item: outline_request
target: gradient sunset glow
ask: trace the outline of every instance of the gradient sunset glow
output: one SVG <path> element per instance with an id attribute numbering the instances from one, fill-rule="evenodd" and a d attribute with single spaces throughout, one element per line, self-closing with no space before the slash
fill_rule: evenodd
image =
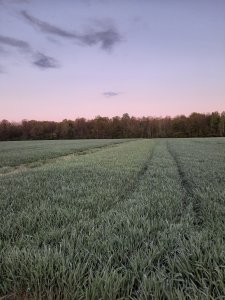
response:
<path id="1" fill-rule="evenodd" d="M 217 0 L 93 0 L 86 1 L 76 0 L 0 0 L 0 119 L 7 119 L 11 121 L 19 121 L 23 119 L 50 120 L 74 119 L 78 117 L 92 118 L 99 115 L 112 117 L 126 112 L 135 116 L 172 116 L 194 112 L 225 111 L 225 0 Z"/>

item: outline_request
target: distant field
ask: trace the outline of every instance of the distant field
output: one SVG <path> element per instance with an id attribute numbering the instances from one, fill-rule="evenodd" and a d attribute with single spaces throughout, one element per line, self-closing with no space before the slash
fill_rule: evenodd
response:
<path id="1" fill-rule="evenodd" d="M 225 299 L 225 138 L 199 139 L 110 140 L 7 142 L 0 143 L 0 274 L 0 296 L 4 299 L 110 299 Z"/>
<path id="2" fill-rule="evenodd" d="M 37 141 L 26 141 L 4 142 L 0 142 L 0 167 L 20 165 L 21 164 L 34 162 L 40 160 L 44 160 L 78 152 L 81 151 L 93 148 L 100 147 L 107 145 L 120 143 L 126 141 L 125 139 L 106 139 L 102 140 L 91 139 L 87 140 L 59 140 Z"/>

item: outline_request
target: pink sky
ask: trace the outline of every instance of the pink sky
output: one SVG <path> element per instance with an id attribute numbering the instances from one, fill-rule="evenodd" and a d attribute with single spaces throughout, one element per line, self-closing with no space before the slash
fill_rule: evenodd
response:
<path id="1" fill-rule="evenodd" d="M 0 3 L 0 113 L 0 120 L 19 121 L 23 119 L 51 120 L 74 119 L 78 117 L 92 118 L 98 115 L 112 117 L 126 112 L 134 116 L 172 116 L 194 112 L 225 111 L 225 4 L 223 0 L 214 1 L 210 0 L 170 1 L 170 6 L 166 0 L 138 2 L 134 0 L 114 1 L 54 1 L 54 12 L 51 8 L 53 4 L 52 0 L 40 1 L 2 1 Z"/>

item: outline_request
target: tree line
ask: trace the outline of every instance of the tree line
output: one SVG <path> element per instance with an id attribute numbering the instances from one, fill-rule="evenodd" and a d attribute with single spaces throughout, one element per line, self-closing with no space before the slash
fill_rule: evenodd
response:
<path id="1" fill-rule="evenodd" d="M 63 120 L 62 122 L 48 121 L 24 120 L 19 123 L 2 120 L 0 123 L 0 140 L 4 141 L 9 140 L 24 140 L 47 139 L 86 139 L 119 138 L 152 138 L 175 137 L 220 137 L 225 136 L 225 112 L 220 113 L 216 112 L 205 114 L 195 112 L 188 116 L 180 115 L 172 118 L 170 117 L 140 117 L 142 118 L 131 117 L 126 112 L 122 117 L 116 116 L 111 118 L 98 116 L 90 120 L 83 118 L 78 118 L 74 120 Z"/>

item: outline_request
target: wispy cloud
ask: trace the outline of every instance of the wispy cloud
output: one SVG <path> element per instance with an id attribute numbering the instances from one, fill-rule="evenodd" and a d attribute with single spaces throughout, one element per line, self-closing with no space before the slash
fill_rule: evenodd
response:
<path id="1" fill-rule="evenodd" d="M 95 31 L 93 30 L 81 36 L 79 36 L 79 39 L 83 44 L 91 46 L 99 43 L 100 44 L 102 49 L 109 50 L 113 48 L 113 46 L 121 41 L 121 37 L 119 33 L 114 29 L 116 28 L 107 28 L 107 29 L 100 31 L 93 32 Z"/>
<path id="2" fill-rule="evenodd" d="M 17 50 L 21 51 L 26 54 L 28 54 L 29 59 L 29 61 L 31 56 L 33 58 L 32 65 L 33 65 L 42 69 L 53 68 L 58 68 L 59 64 L 57 60 L 50 56 L 48 56 L 42 53 L 36 53 L 29 44 L 25 41 L 18 39 L 6 36 L 4 36 L 0 35 L 0 46 L 3 44 L 4 48 L 1 47 L 0 48 L 0 54 L 2 53 L 3 54 L 7 53 L 6 49 L 5 48 L 8 47 L 12 47 L 16 49 Z M 0 71 L 2 70 L 1 68 Z"/>
<path id="3" fill-rule="evenodd" d="M 33 66 L 34 65 L 40 68 L 40 69 L 57 68 L 59 67 L 59 64 L 57 60 L 52 57 L 46 55 L 42 53 L 37 53 L 33 62 Z"/>
<path id="4" fill-rule="evenodd" d="M 32 16 L 28 13 L 25 11 L 21 11 L 21 15 L 32 25 L 38 28 L 39 29 L 43 32 L 55 35 L 66 38 L 74 39 L 76 36 L 76 35 L 60 28 L 56 26 L 50 24 L 46 22 L 39 20 L 39 19 Z"/>
<path id="5" fill-rule="evenodd" d="M 13 47 L 24 51 L 29 52 L 31 51 L 31 49 L 30 45 L 26 42 L 22 40 L 6 36 L 4 36 L 0 35 L 0 44 Z"/>
<path id="6" fill-rule="evenodd" d="M 102 94 L 106 97 L 114 97 L 119 95 L 121 93 L 117 92 L 113 92 L 109 91 L 110 92 L 105 92 Z"/>
<path id="7" fill-rule="evenodd" d="M 36 28 L 45 33 L 72 40 L 77 42 L 77 41 L 87 46 L 91 46 L 93 45 L 100 44 L 102 49 L 108 50 L 112 49 L 115 44 L 119 43 L 122 39 L 120 34 L 115 27 L 111 24 L 106 22 L 100 26 L 103 28 L 96 30 L 98 29 L 94 28 L 85 33 L 78 33 L 70 31 L 65 30 L 59 27 L 46 22 L 39 19 L 29 14 L 27 11 L 23 10 L 21 14 L 24 18 L 29 23 Z"/>

